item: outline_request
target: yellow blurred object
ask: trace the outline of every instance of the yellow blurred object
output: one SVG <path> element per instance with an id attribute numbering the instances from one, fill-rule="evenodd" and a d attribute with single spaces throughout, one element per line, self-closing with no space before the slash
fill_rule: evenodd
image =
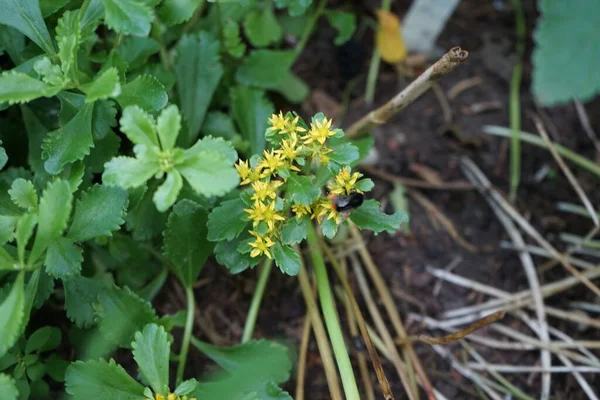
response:
<path id="1" fill-rule="evenodd" d="M 387 11 L 381 10 L 376 10 L 379 26 L 376 36 L 376 43 L 382 59 L 391 64 L 396 64 L 401 62 L 407 57 L 407 49 L 401 34 L 400 26 L 400 22 L 396 15 Z"/>

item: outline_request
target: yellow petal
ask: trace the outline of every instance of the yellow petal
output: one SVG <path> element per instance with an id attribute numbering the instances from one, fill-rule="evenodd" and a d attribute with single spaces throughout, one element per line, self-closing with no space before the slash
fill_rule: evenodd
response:
<path id="1" fill-rule="evenodd" d="M 382 59 L 386 62 L 393 64 L 399 63 L 405 59 L 407 55 L 407 49 L 401 34 L 400 23 L 397 17 L 392 13 L 382 10 L 377 10 L 379 29 L 376 35 L 376 43 Z"/>

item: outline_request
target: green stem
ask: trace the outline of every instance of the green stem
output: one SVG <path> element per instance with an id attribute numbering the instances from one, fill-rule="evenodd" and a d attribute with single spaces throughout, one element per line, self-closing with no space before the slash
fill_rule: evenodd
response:
<path id="1" fill-rule="evenodd" d="M 521 147 L 520 142 L 521 113 L 520 106 L 520 91 L 523 67 L 522 60 L 524 52 L 525 26 L 524 15 L 521 0 L 511 0 L 515 9 L 516 29 L 517 40 L 516 47 L 517 60 L 513 70 L 510 88 L 509 113 L 511 132 L 511 141 L 510 192 L 510 200 L 514 202 L 520 182 Z"/>
<path id="2" fill-rule="evenodd" d="M 271 259 L 267 259 L 263 265 L 260 272 L 259 279 L 256 286 L 245 323 L 241 342 L 244 343 L 248 342 L 252 338 L 259 310 L 264 293 L 272 268 L 273 261 Z"/>
<path id="3" fill-rule="evenodd" d="M 371 60 L 367 78 L 367 83 L 365 93 L 365 102 L 368 104 L 372 104 L 373 101 L 380 64 L 380 53 L 377 47 L 375 45 L 374 48 Z M 391 0 L 383 0 L 382 2 L 381 9 L 385 11 L 390 11 L 391 5 Z M 378 30 L 378 25 L 374 28 Z"/>
<path id="4" fill-rule="evenodd" d="M 358 400 L 360 397 L 351 363 L 336 310 L 322 252 L 314 226 L 310 223 L 308 231 L 308 245 L 312 260 L 316 279 L 320 302 L 329 336 L 340 374 L 345 395 L 347 400 Z"/>
<path id="5" fill-rule="evenodd" d="M 327 4 L 327 0 L 321 0 L 313 14 L 306 25 L 299 42 L 296 46 L 294 52 L 294 64 L 302 52 L 312 33 L 315 25 L 320 17 L 323 13 Z"/>
<path id="6" fill-rule="evenodd" d="M 178 385 L 183 381 L 183 377 L 186 361 L 188 351 L 192 332 L 194 318 L 195 304 L 195 299 L 192 287 L 186 287 L 187 309 L 186 323 L 184 330 L 184 334 L 179 357 L 179 360 L 176 377 L 176 385 Z"/>

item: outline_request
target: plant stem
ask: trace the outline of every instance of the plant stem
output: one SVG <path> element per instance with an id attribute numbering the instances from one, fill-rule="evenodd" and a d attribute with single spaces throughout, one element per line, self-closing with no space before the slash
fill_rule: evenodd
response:
<path id="1" fill-rule="evenodd" d="M 365 93 L 365 102 L 368 104 L 372 104 L 374 96 L 381 59 L 379 49 L 375 45 L 372 56 L 368 73 L 367 82 Z M 381 9 L 385 11 L 390 11 L 391 5 L 391 0 L 383 0 L 381 4 Z M 379 29 L 378 25 L 375 29 Z"/>
<path id="2" fill-rule="evenodd" d="M 349 355 L 346 346 L 337 313 L 328 278 L 323 256 L 317 235 L 314 226 L 310 223 L 308 231 L 308 245 L 316 277 L 318 293 L 324 318 L 340 374 L 345 395 L 347 400 L 358 400 L 360 397 Z"/>
<path id="3" fill-rule="evenodd" d="M 194 319 L 195 305 L 195 300 L 192 286 L 186 288 L 187 307 L 187 311 L 186 322 L 184 330 L 184 334 L 179 357 L 179 362 L 177 370 L 176 379 L 176 385 L 178 385 L 183 381 L 183 377 L 186 361 L 188 351 L 191 337 Z"/>
<path id="4" fill-rule="evenodd" d="M 521 117 L 520 102 L 520 89 L 523 69 L 522 60 L 524 52 L 525 26 L 524 15 L 521 0 L 511 0 L 515 10 L 517 43 L 516 48 L 517 60 L 514 66 L 512 76 L 510 88 L 509 113 L 511 132 L 511 143 L 510 189 L 510 193 L 509 197 L 512 203 L 515 199 L 520 181 L 520 165 L 521 159 L 520 136 Z"/>
<path id="5" fill-rule="evenodd" d="M 244 327 L 241 343 L 245 343 L 252 339 L 257 317 L 268 279 L 272 270 L 273 261 L 271 259 L 267 259 L 261 269 L 258 282 L 254 292 Z"/>
<path id="6" fill-rule="evenodd" d="M 315 25 L 319 18 L 323 13 L 327 4 L 327 0 L 321 0 L 313 14 L 306 25 L 299 42 L 296 46 L 294 50 L 294 62 L 291 64 L 295 63 L 295 62 L 302 52 L 309 38 L 313 31 Z"/>

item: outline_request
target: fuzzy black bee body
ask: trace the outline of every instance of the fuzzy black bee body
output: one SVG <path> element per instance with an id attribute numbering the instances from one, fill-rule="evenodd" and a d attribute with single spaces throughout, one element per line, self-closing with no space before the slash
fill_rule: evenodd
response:
<path id="1" fill-rule="evenodd" d="M 354 209 L 359 207 L 363 204 L 364 200 L 363 194 L 357 192 L 353 192 L 348 195 L 331 196 L 330 198 L 337 212 L 342 213 L 348 213 Z"/>

